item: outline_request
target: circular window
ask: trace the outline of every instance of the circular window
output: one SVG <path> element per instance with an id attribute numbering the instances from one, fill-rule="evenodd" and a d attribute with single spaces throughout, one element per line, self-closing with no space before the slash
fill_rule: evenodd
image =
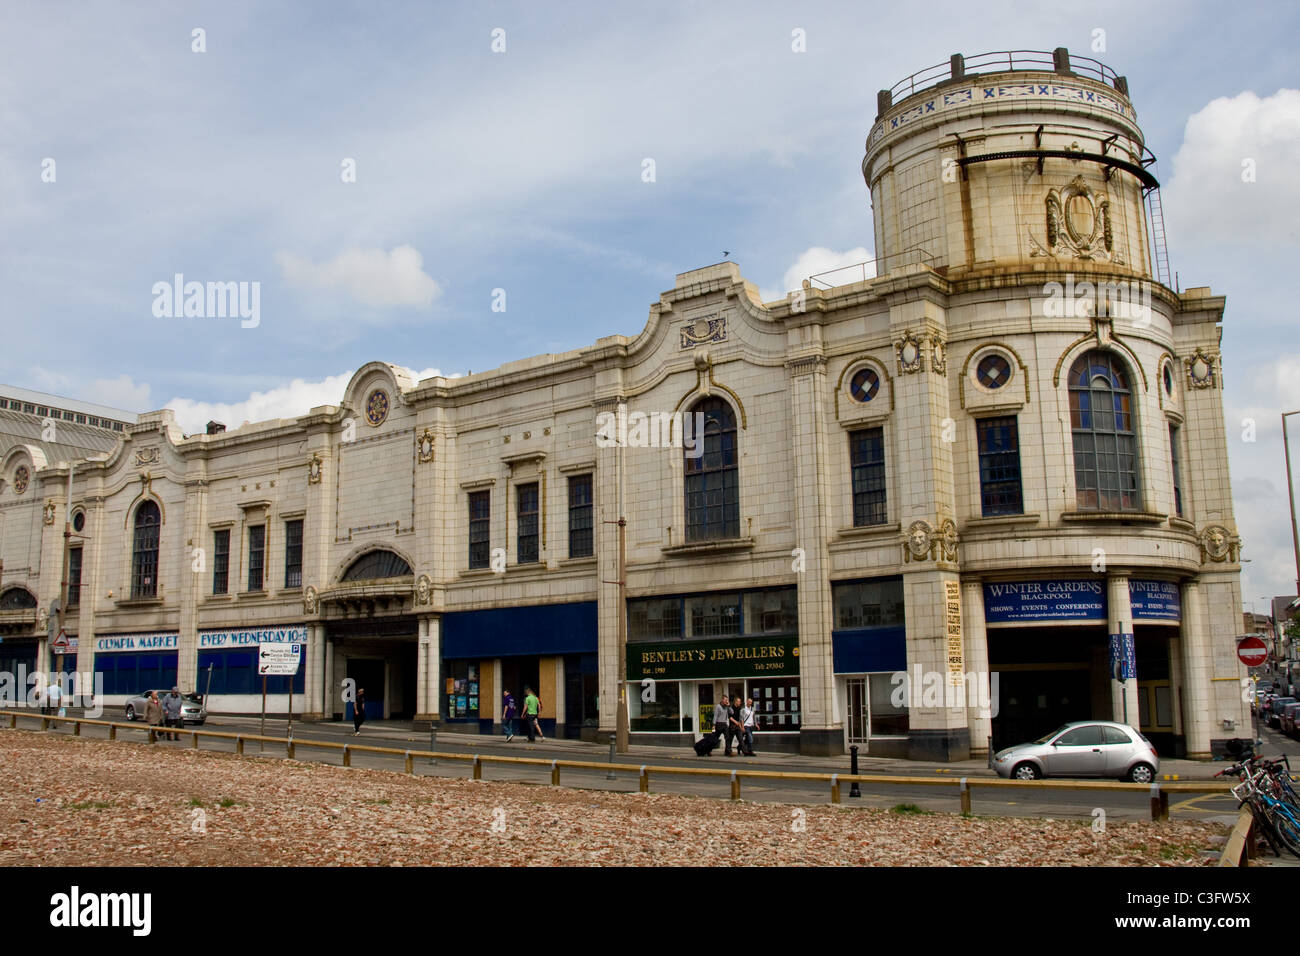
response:
<path id="1" fill-rule="evenodd" d="M 1165 391 L 1167 395 L 1172 397 L 1174 385 L 1172 369 L 1170 363 L 1166 362 L 1163 369 L 1163 382 Z"/>
<path id="2" fill-rule="evenodd" d="M 366 418 L 368 423 L 373 426 L 378 426 L 386 420 L 389 409 L 389 400 L 387 394 L 381 389 L 377 389 L 370 394 L 367 400 L 366 411 Z"/>
<path id="3" fill-rule="evenodd" d="M 876 372 L 869 368 L 862 368 L 851 379 L 849 389 L 853 399 L 861 403 L 866 403 L 873 399 L 879 391 L 880 381 Z"/>
<path id="4" fill-rule="evenodd" d="M 72 521 L 73 530 L 78 533 L 82 532 L 85 526 L 85 513 L 81 511 L 77 511 L 74 515 Z"/>
<path id="5" fill-rule="evenodd" d="M 18 467 L 14 473 L 13 484 L 16 495 L 24 493 L 29 484 L 30 479 L 30 475 L 28 467 L 24 465 Z"/>
<path id="6" fill-rule="evenodd" d="M 976 378 L 980 385 L 989 389 L 997 389 L 1003 386 L 1011 378 L 1011 366 L 1008 360 L 1002 355 L 998 353 L 991 353 L 980 360 L 976 369 Z"/>

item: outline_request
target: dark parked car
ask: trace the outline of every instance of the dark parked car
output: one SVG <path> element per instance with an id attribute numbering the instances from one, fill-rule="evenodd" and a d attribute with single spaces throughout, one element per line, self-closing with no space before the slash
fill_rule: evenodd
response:
<path id="1" fill-rule="evenodd" d="M 1280 720 L 1282 711 L 1290 704 L 1297 703 L 1296 698 L 1290 697 L 1277 697 L 1266 703 L 1265 708 L 1265 713 L 1268 725 L 1276 729 L 1281 729 L 1281 725 Z"/>
<path id="2" fill-rule="evenodd" d="M 1300 701 L 1289 704 L 1282 708 L 1279 715 L 1279 729 L 1284 733 L 1291 736 L 1295 736 L 1297 732 L 1296 722 L 1298 714 L 1297 713 L 1300 709 Z"/>

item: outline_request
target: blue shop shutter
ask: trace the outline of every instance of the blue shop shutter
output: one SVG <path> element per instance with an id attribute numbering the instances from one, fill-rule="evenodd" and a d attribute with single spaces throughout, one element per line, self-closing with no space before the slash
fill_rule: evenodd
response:
<path id="1" fill-rule="evenodd" d="M 903 626 L 832 631 L 833 649 L 833 672 L 839 674 L 847 674 L 906 671 L 906 630 Z"/>
<path id="2" fill-rule="evenodd" d="M 484 659 L 507 656 L 580 654 L 597 653 L 597 602 L 578 603 L 494 609 L 446 614 L 443 618 L 442 655 L 443 659 Z"/>

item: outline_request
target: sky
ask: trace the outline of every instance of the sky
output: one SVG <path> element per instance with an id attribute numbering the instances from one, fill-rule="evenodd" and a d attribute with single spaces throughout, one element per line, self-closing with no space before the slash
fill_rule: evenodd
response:
<path id="1" fill-rule="evenodd" d="M 769 297 L 797 287 L 805 275 L 872 257 L 871 203 L 859 169 L 879 90 L 954 53 L 1068 48 L 1125 74 L 1162 186 L 1170 260 L 1182 288 L 1205 286 L 1228 297 L 1222 338 L 1229 457 L 1244 558 L 1243 605 L 1265 611 L 1264 597 L 1296 592 L 1279 413 L 1300 409 L 1300 358 L 1293 290 L 1300 209 L 1300 81 L 1290 42 L 1300 33 L 1300 9 L 1290 4 L 993 2 L 908 4 L 862 2 L 565 3 L 267 2 L 80 4 L 7 0 L 0 20 L 0 381 L 140 412 L 169 406 L 188 432 L 214 417 L 232 426 L 339 402 L 350 373 L 372 359 L 409 367 L 419 377 L 487 370 L 514 359 L 583 347 L 608 334 L 636 335 L 675 274 L 729 258 Z M 258 318 L 168 316 L 156 287 L 179 274 L 187 281 L 258 283 Z"/>

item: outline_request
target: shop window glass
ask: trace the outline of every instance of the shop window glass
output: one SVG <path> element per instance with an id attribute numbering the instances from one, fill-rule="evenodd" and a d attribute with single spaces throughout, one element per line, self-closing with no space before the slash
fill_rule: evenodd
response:
<path id="1" fill-rule="evenodd" d="M 833 584 L 833 599 L 835 611 L 835 629 L 850 629 L 887 626 L 900 626 L 904 624 L 904 604 L 902 580 L 898 578 Z"/>
<path id="2" fill-rule="evenodd" d="M 653 641 L 683 638 L 682 615 L 682 600 L 678 598 L 636 600 L 628 602 L 628 641 Z"/>
<path id="3" fill-rule="evenodd" d="M 799 678 L 770 678 L 750 681 L 748 687 L 748 696 L 753 698 L 760 732 L 782 732 L 799 731 L 801 723 Z"/>
<path id="4" fill-rule="evenodd" d="M 732 594 L 694 596 L 686 599 L 686 614 L 689 628 L 687 635 L 694 638 L 739 635 L 741 631 L 740 594 Z"/>
<path id="5" fill-rule="evenodd" d="M 899 685 L 893 682 L 891 673 L 869 674 L 870 732 L 872 737 L 907 736 L 909 726 L 905 695 L 898 691 Z"/>
<path id="6" fill-rule="evenodd" d="M 444 665 L 444 693 L 446 701 L 446 716 L 451 719 L 474 720 L 479 719 L 479 669 L 477 663 L 465 661 L 447 661 Z M 521 694 L 516 696 L 518 713 L 521 718 L 523 698 Z M 492 713 L 491 704 L 485 710 L 485 716 Z"/>
<path id="7" fill-rule="evenodd" d="M 797 591 L 793 588 L 779 590 L 751 592 L 744 594 L 744 633 L 749 635 L 797 633 Z"/>
<path id="8" fill-rule="evenodd" d="M 683 729 L 681 725 L 681 706 L 680 683 L 673 681 L 658 681 L 653 684 L 654 700 L 644 701 L 641 685 L 635 682 L 630 683 L 627 689 L 629 705 L 629 725 L 631 730 L 637 732 L 677 732 Z"/>

